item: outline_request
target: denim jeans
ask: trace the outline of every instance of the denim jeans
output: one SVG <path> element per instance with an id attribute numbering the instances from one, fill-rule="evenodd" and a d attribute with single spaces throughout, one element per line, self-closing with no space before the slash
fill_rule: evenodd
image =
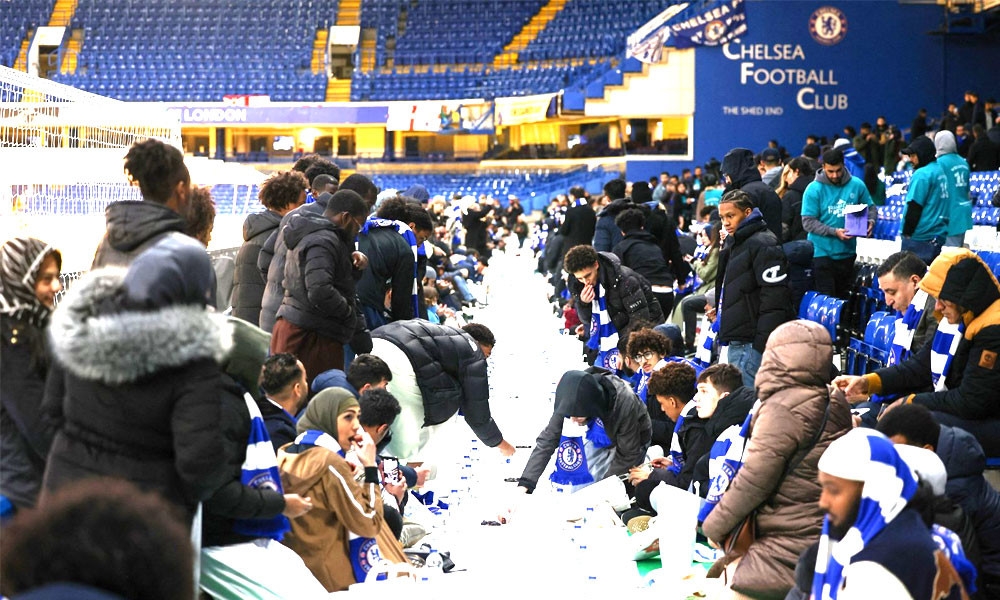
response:
<path id="1" fill-rule="evenodd" d="M 762 357 L 761 353 L 754 349 L 751 342 L 730 342 L 728 345 L 728 363 L 739 368 L 741 372 L 744 384 L 747 388 L 754 389 L 754 385 L 755 377 L 760 366 Z"/>
<path id="2" fill-rule="evenodd" d="M 963 233 L 958 235 L 951 235 L 946 238 L 944 245 L 951 247 L 956 247 L 960 248 L 964 246 L 966 234 Z"/>
<path id="3" fill-rule="evenodd" d="M 944 240 L 938 238 L 928 241 L 916 241 L 909 238 L 902 238 L 901 243 L 901 250 L 913 252 L 915 254 L 928 265 L 937 257 L 940 252 Z"/>

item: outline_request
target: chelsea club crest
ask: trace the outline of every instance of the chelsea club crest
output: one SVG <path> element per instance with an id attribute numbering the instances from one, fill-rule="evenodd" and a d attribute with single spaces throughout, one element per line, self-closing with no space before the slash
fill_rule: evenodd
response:
<path id="1" fill-rule="evenodd" d="M 724 36 L 727 30 L 726 24 L 720 20 L 713 20 L 706 25 L 704 29 L 704 38 L 707 45 L 714 45 Z"/>
<path id="2" fill-rule="evenodd" d="M 824 6 L 815 10 L 809 18 L 809 30 L 811 35 L 818 43 L 829 46 L 835 45 L 845 38 L 848 27 L 847 18 L 841 10 L 831 6 Z"/>
<path id="3" fill-rule="evenodd" d="M 560 444 L 557 453 L 557 459 L 563 466 L 565 470 L 574 470 L 582 466 L 583 458 L 583 454 L 579 445 L 572 440 L 566 440 Z"/>

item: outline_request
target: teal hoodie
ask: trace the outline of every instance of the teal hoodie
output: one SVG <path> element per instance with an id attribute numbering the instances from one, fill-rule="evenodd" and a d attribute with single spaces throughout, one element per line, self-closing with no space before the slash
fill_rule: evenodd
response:
<path id="1" fill-rule="evenodd" d="M 832 184 L 821 167 L 817 172 L 815 180 L 809 184 L 803 194 L 801 214 L 803 227 L 808 233 L 808 239 L 814 246 L 813 256 L 830 258 L 836 260 L 848 258 L 856 255 L 856 239 L 840 240 L 836 235 L 836 229 L 845 228 L 845 209 L 848 205 L 865 204 L 869 206 L 868 221 L 874 221 L 876 208 L 868 191 L 861 179 L 851 176 L 845 168 L 843 177 L 839 185 Z"/>
<path id="2" fill-rule="evenodd" d="M 948 188 L 948 221 L 947 236 L 957 236 L 963 234 L 973 228 L 972 208 L 969 191 L 969 183 L 970 171 L 967 161 L 957 153 L 957 144 L 954 134 L 947 129 L 936 134 L 934 139 L 937 162 L 941 167 L 947 180 Z"/>

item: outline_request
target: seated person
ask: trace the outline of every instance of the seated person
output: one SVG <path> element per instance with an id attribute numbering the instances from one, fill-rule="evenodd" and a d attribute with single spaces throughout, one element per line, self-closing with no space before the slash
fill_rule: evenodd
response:
<path id="1" fill-rule="evenodd" d="M 671 354 L 671 341 L 663 335 L 650 329 L 640 329 L 631 333 L 628 338 L 626 356 L 631 359 L 630 366 L 636 369 L 635 390 L 638 396 L 646 405 L 652 424 L 652 444 L 660 446 L 665 449 L 669 448 L 673 430 L 674 422 L 665 415 L 658 402 L 647 402 L 649 379 L 654 370 L 658 370 L 667 364 L 663 358 Z"/>
<path id="2" fill-rule="evenodd" d="M 312 390 L 314 394 L 330 387 L 338 387 L 348 390 L 357 398 L 366 390 L 376 388 L 385 389 L 393 377 L 392 372 L 384 360 L 372 354 L 360 354 L 354 358 L 346 372 L 338 369 L 331 369 L 319 374 L 313 382 Z"/>
<path id="3" fill-rule="evenodd" d="M 290 353 L 279 353 L 268 357 L 262 366 L 258 385 L 265 396 L 258 405 L 275 452 L 282 446 L 293 441 L 296 436 L 296 416 L 305 404 L 309 394 L 309 389 L 304 365 Z"/>
<path id="4" fill-rule="evenodd" d="M 370 435 L 360 427 L 358 399 L 343 390 L 334 388 L 322 391 L 313 398 L 298 423 L 299 438 L 279 451 L 278 464 L 284 490 L 313 500 L 313 509 L 293 522 L 282 543 L 297 552 L 321 584 L 330 592 L 346 590 L 351 584 L 362 581 L 378 557 L 399 564 L 407 561 L 400 545 L 384 520 L 379 471 L 376 465 L 376 446 Z"/>
<path id="5" fill-rule="evenodd" d="M 819 505 L 825 513 L 822 534 L 816 555 L 812 591 L 814 598 L 870 598 L 874 590 L 883 598 L 967 598 L 966 592 L 959 576 L 943 551 L 939 549 L 916 507 L 928 488 L 921 489 L 909 465 L 903 461 L 891 442 L 881 434 L 870 429 L 856 428 L 831 443 L 818 462 L 819 482 L 822 488 Z M 887 485 L 886 478 L 893 480 L 893 485 Z M 812 554 L 808 549 L 803 556 Z"/>
<path id="6" fill-rule="evenodd" d="M 379 388 L 371 388 L 360 394 L 359 403 L 360 412 L 358 418 L 361 428 L 370 435 L 376 445 L 377 461 L 381 470 L 383 509 L 385 520 L 395 537 L 399 540 L 403 526 L 402 512 L 407 496 L 407 488 L 416 484 L 416 476 L 412 468 L 402 465 L 393 457 L 392 461 L 396 468 L 386 469 L 381 451 L 391 438 L 391 425 L 401 410 L 398 402 L 387 390 Z"/>
<path id="7" fill-rule="evenodd" d="M 697 484 L 697 493 L 704 498 L 708 494 L 710 477 L 715 475 L 711 462 L 717 452 L 714 447 L 718 441 L 727 446 L 727 441 L 738 434 L 758 398 L 754 389 L 745 387 L 742 380 L 742 375 L 736 366 L 728 364 L 716 364 L 705 369 L 698 377 L 698 391 L 695 397 L 698 418 L 707 419 L 704 428 L 704 443 L 700 448 L 691 450 L 691 454 L 695 456 L 707 446 L 707 450 L 698 458 L 692 474 L 692 482 Z"/>
<path id="8" fill-rule="evenodd" d="M 580 425 L 595 426 L 597 419 L 614 448 L 614 456 L 604 473 L 595 474 L 594 479 L 599 480 L 612 475 L 623 475 L 631 468 L 642 463 L 650 443 L 651 427 L 647 410 L 625 381 L 605 370 L 593 367 L 583 371 L 570 370 L 562 376 L 557 387 L 554 409 L 551 418 L 536 440 L 535 446 L 518 481 L 519 490 L 528 493 L 533 492 L 554 451 L 560 443 L 565 419 L 569 418 Z"/>
<path id="9" fill-rule="evenodd" d="M 920 288 L 936 299 L 935 310 L 943 315 L 934 339 L 901 363 L 861 376 L 839 376 L 833 382 L 850 396 L 873 394 L 907 395 L 885 409 L 904 403 L 920 404 L 932 410 L 940 423 L 960 427 L 973 434 L 989 456 L 1000 456 L 1000 403 L 996 399 L 996 390 L 1000 388 L 1000 291 L 1000 285 L 981 258 L 967 249 L 946 249 L 934 260 L 927 274 L 920 282 Z"/>
<path id="10" fill-rule="evenodd" d="M 928 409 L 920 405 L 911 404 L 898 407 L 887 414 L 878 422 L 877 429 L 896 443 L 921 447 L 935 452 L 944 464 L 947 472 L 945 493 L 961 507 L 971 520 L 979 542 L 982 557 L 978 586 L 989 597 L 1000 597 L 1000 492 L 993 488 L 984 476 L 986 458 L 980 445 L 971 434 L 962 429 L 939 424 Z"/>
<path id="11" fill-rule="evenodd" d="M 665 415 L 675 423 L 671 431 L 671 442 L 666 448 L 669 452 L 668 456 L 654 459 L 650 464 L 653 469 L 632 469 L 629 474 L 629 482 L 635 486 L 638 506 L 648 511 L 652 511 L 649 501 L 649 494 L 661 480 L 686 489 L 696 461 L 688 462 L 686 449 L 697 447 L 702 444 L 705 420 L 696 415 L 696 403 L 693 399 L 696 391 L 696 373 L 692 367 L 684 363 L 670 363 L 651 374 L 648 393 L 655 397 Z M 678 482 L 682 477 L 688 482 L 682 486 Z"/>

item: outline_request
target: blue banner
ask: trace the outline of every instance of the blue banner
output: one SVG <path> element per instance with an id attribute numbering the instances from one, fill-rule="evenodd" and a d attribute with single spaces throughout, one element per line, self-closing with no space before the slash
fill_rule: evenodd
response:
<path id="1" fill-rule="evenodd" d="M 687 48 L 695 46 L 720 46 L 747 32 L 747 24 L 744 0 L 703 0 L 689 3 L 687 7 L 671 19 L 667 28 L 667 35 L 664 44 L 678 48 Z"/>

